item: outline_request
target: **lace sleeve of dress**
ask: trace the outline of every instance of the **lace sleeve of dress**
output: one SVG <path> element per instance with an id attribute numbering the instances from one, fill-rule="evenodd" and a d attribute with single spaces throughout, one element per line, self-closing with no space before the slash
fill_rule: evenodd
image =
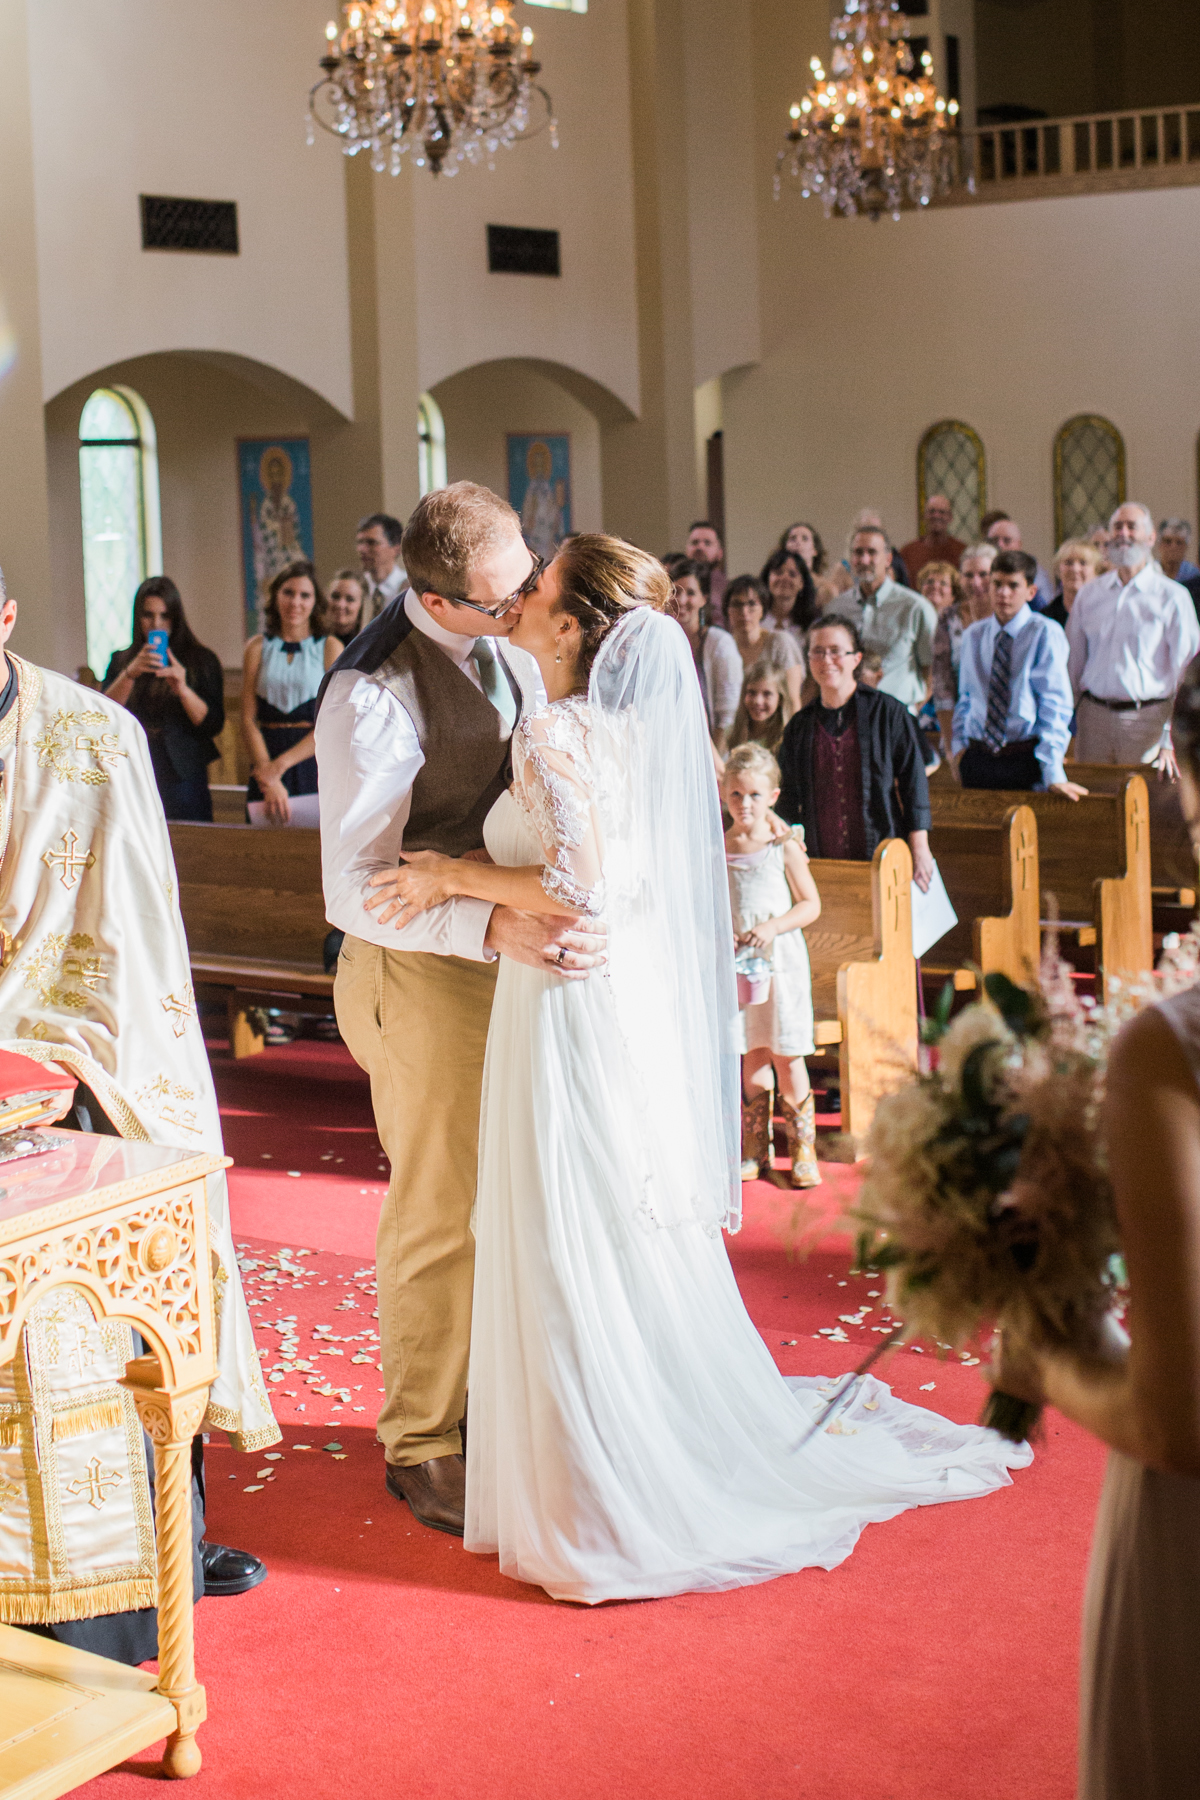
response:
<path id="1" fill-rule="evenodd" d="M 514 738 L 514 766 L 516 794 L 540 839 L 546 864 L 541 884 L 548 896 L 582 914 L 597 915 L 604 906 L 603 852 L 588 764 L 586 724 L 574 707 L 551 708 L 522 722 Z"/>

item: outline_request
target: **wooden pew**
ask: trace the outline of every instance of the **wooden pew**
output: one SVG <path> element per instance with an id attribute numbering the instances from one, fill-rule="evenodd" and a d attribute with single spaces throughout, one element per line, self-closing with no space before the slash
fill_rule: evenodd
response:
<path id="1" fill-rule="evenodd" d="M 812 968 L 816 1047 L 838 1047 L 842 1123 L 841 1142 L 833 1147 L 836 1160 L 859 1157 L 878 1100 L 907 1081 L 917 1064 L 916 964 L 912 954 L 910 850 L 903 840 L 887 840 L 878 847 L 871 863 L 816 858 L 810 865 L 822 903 L 822 915 L 805 933 Z"/>
<path id="2" fill-rule="evenodd" d="M 931 789 L 934 828 L 994 821 L 1014 805 L 1029 805 L 1037 818 L 1042 923 L 1049 921 L 1051 895 L 1064 928 L 1063 944 L 1094 945 L 1098 998 L 1105 999 L 1111 980 L 1144 972 L 1153 966 L 1149 813 L 1146 782 L 1142 774 L 1125 774 L 1113 794 L 1093 794 L 1074 802 L 1061 795 L 964 789 Z"/>
<path id="3" fill-rule="evenodd" d="M 324 972 L 323 947 L 328 930 L 322 893 L 319 831 L 299 828 L 254 829 L 246 825 L 171 823 L 169 827 L 179 884 L 179 898 L 189 945 L 194 985 L 199 993 L 219 993 L 227 1004 L 232 1053 L 238 1058 L 260 1052 L 265 1042 L 249 1014 L 263 1004 L 303 998 L 321 1002 L 317 1010 L 332 1012 L 333 975 Z"/>
<path id="4" fill-rule="evenodd" d="M 1100 765 L 1072 763 L 1067 766 L 1067 776 L 1095 793 L 1117 794 L 1128 777 L 1135 774 L 1145 779 L 1149 816 L 1152 897 L 1156 913 L 1176 908 L 1188 915 L 1195 911 L 1199 885 L 1197 856 L 1182 812 L 1179 784 L 1162 779 L 1154 770 L 1139 766 Z M 1163 929 L 1185 929 L 1186 921 L 1163 919 Z"/>
<path id="5" fill-rule="evenodd" d="M 1009 805 L 1000 818 L 967 822 L 941 820 L 936 813 L 929 844 L 958 917 L 958 924 L 934 946 L 922 964 L 922 973 L 940 982 L 952 977 L 955 987 L 968 991 L 977 985 L 970 964 L 984 974 L 998 972 L 1023 985 L 1035 977 L 1040 959 L 1038 830 L 1035 813 L 1028 804 Z"/>

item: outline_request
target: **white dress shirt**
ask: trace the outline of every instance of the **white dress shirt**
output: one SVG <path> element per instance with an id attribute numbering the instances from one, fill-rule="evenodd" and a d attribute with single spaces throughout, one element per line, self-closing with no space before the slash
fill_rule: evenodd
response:
<path id="1" fill-rule="evenodd" d="M 414 783 L 425 761 L 413 720 L 398 699 L 369 674 L 351 669 L 332 675 L 316 722 L 316 747 L 321 793 L 321 840 L 323 883 L 327 920 L 343 932 L 385 948 L 460 956 L 473 960 L 490 960 L 483 947 L 493 903 L 458 896 L 419 914 L 402 928 L 379 923 L 379 912 L 365 909 L 371 876 L 399 865 Z M 407 618 L 448 656 L 480 692 L 483 688 L 471 654 L 477 640 L 443 630 L 410 590 L 404 603 Z M 493 638 L 493 645 L 521 686 L 526 711 L 537 705 L 541 697 L 537 666 L 528 655 Z"/>
<path id="2" fill-rule="evenodd" d="M 377 616 L 406 585 L 407 577 L 403 567 L 398 560 L 389 574 L 382 582 L 376 584 L 373 579 L 364 573 L 363 578 L 366 589 L 366 603 L 363 616 L 364 623 Z"/>
<path id="3" fill-rule="evenodd" d="M 1150 560 L 1125 586 L 1114 569 L 1083 585 L 1068 616 L 1069 672 L 1076 697 L 1085 692 L 1103 700 L 1168 701 L 1173 697 L 1188 665 L 1200 649 L 1200 624 L 1189 592 Z"/>

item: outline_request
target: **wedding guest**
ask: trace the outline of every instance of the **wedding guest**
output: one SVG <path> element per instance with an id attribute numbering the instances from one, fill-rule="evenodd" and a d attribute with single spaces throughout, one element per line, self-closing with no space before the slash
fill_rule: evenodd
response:
<path id="1" fill-rule="evenodd" d="M 933 606 L 939 617 L 965 598 L 966 591 L 955 563 L 930 560 L 925 563 L 916 581 L 916 588 Z"/>
<path id="2" fill-rule="evenodd" d="M 900 555 L 907 571 L 909 582 L 921 588 L 920 575 L 926 564 L 937 562 L 957 567 L 966 544 L 951 535 L 952 509 L 948 498 L 940 493 L 928 497 L 924 514 L 925 534 L 900 548 Z"/>
<path id="3" fill-rule="evenodd" d="M 891 545 L 881 526 L 867 526 L 857 530 L 850 545 L 854 585 L 838 602 L 838 615 L 854 620 L 862 638 L 862 647 L 877 652 L 883 660 L 882 690 L 914 711 L 919 709 L 928 695 L 932 661 L 932 644 L 938 616 L 930 603 L 910 588 L 897 584 L 890 575 Z"/>
<path id="4" fill-rule="evenodd" d="M 1155 552 L 1159 565 L 1168 577 L 1181 583 L 1200 577 L 1200 567 L 1189 558 L 1191 531 L 1190 523 L 1182 518 L 1166 518 L 1159 523 Z"/>
<path id="5" fill-rule="evenodd" d="M 366 623 L 365 614 L 366 589 L 364 579 L 358 572 L 344 567 L 336 573 L 330 585 L 327 596 L 328 627 L 333 636 L 337 638 L 343 647 L 349 644 Z"/>
<path id="6" fill-rule="evenodd" d="M 991 615 L 991 595 L 990 572 L 997 553 L 994 546 L 985 542 L 968 547 L 961 559 L 957 578 L 963 595 L 940 614 L 933 642 L 932 697 L 940 731 L 942 753 L 948 760 L 951 755 L 952 719 L 959 692 L 959 672 L 962 637 L 968 626 Z"/>
<path id="7" fill-rule="evenodd" d="M 1005 513 L 987 515 L 993 521 L 987 528 L 984 534 L 999 552 L 1021 550 L 1023 546 L 1021 527 Z M 1035 603 L 1035 610 L 1043 611 L 1053 598 L 1053 588 L 1048 573 L 1038 565 Z"/>
<path id="8" fill-rule="evenodd" d="M 780 537 L 778 548 L 800 554 L 814 578 L 822 576 L 827 570 L 827 553 L 820 535 L 812 525 L 805 522 L 796 522 L 789 526 Z"/>
<path id="9" fill-rule="evenodd" d="M 870 861 L 879 842 L 892 837 L 906 837 L 912 851 L 915 882 L 926 892 L 934 870 L 928 842 L 931 815 L 923 745 L 908 708 L 887 693 L 859 684 L 856 678 L 864 647 L 854 620 L 826 614 L 809 633 L 809 664 L 819 689 L 817 697 L 793 716 L 785 729 L 780 749 L 781 793 L 775 810 L 786 822 L 803 825 L 810 856 Z"/>
<path id="10" fill-rule="evenodd" d="M 785 675 L 793 708 L 799 704 L 804 672 L 803 652 L 791 630 L 766 628 L 763 623 L 771 599 L 762 583 L 751 575 L 742 575 L 729 582 L 725 596 L 726 625 L 739 651 L 744 669 L 763 662 Z"/>
<path id="11" fill-rule="evenodd" d="M 862 508 L 855 516 L 847 541 L 845 555 L 834 574 L 837 578 L 839 593 L 844 593 L 853 585 L 853 574 L 851 549 L 855 535 L 864 530 L 878 531 L 888 536 L 881 514 L 875 508 Z M 890 575 L 893 580 L 902 587 L 909 586 L 909 576 L 902 557 L 897 549 L 891 545 L 889 537 Z"/>
<path id="12" fill-rule="evenodd" d="M 1067 643 L 1061 627 L 1032 610 L 1037 570 L 1036 560 L 1023 551 L 1007 551 L 997 555 L 991 572 L 992 616 L 969 626 L 962 638 L 958 700 L 954 710 L 951 750 L 962 786 L 972 788 L 1051 791 L 1076 801 L 1088 791 L 1066 779 L 1062 764 L 1069 743 L 1073 700 L 1067 670 Z"/>
<path id="13" fill-rule="evenodd" d="M 818 614 L 814 582 L 807 563 L 798 552 L 781 549 L 774 552 L 763 567 L 760 578 L 769 595 L 769 628 L 789 634 L 802 649 L 803 635 Z"/>
<path id="14" fill-rule="evenodd" d="M 1105 565 L 1105 560 L 1100 550 L 1091 542 L 1077 538 L 1065 540 L 1058 550 L 1051 566 L 1051 571 L 1057 585 L 1053 599 L 1045 609 L 1045 616 L 1054 620 L 1065 630 L 1071 609 L 1081 588 L 1100 574 Z"/>
<path id="15" fill-rule="evenodd" d="M 747 744 L 731 753 L 721 785 L 722 800 L 732 822 L 724 837 L 735 943 L 740 958 L 749 955 L 770 967 L 766 995 L 740 992 L 739 1028 L 742 1075 L 742 1180 L 771 1174 L 770 1141 L 772 1075 L 784 1118 L 791 1185 L 800 1189 L 821 1185 L 815 1147 L 815 1109 L 805 1057 L 815 1052 L 811 967 L 802 928 L 818 919 L 822 906 L 805 851 L 793 835 L 778 842 L 769 814 L 779 796 L 779 767 L 773 755 L 761 746 Z"/>
<path id="16" fill-rule="evenodd" d="M 1153 761 L 1158 771 L 1173 777 L 1177 772 L 1170 734 L 1171 706 L 1185 670 L 1200 648 L 1200 627 L 1188 591 L 1165 576 L 1151 555 L 1156 530 L 1149 510 L 1136 502 L 1118 507 L 1109 520 L 1109 571 L 1084 585 L 1074 602 L 1066 629 L 1070 652 L 1069 671 L 1077 700 L 1076 757 L 1083 762 L 1129 764 Z"/>
<path id="17" fill-rule="evenodd" d="M 356 549 L 361 565 L 366 592 L 365 610 L 370 619 L 376 617 L 405 586 L 406 578 L 400 557 L 400 548 L 403 532 L 402 521 L 389 514 L 380 512 L 369 515 L 360 521 L 356 531 Z"/>
<path id="18" fill-rule="evenodd" d="M 737 711 L 743 678 L 742 660 L 735 642 L 728 632 L 707 623 L 707 601 L 701 585 L 703 567 L 687 558 L 670 557 L 665 563 L 672 580 L 672 608 L 691 645 L 714 747 L 719 755 L 724 755 L 730 729 Z"/>
<path id="19" fill-rule="evenodd" d="M 327 633 L 327 608 L 310 561 L 296 560 L 277 572 L 271 581 L 264 616 L 264 633 L 248 641 L 244 654 L 241 720 L 243 735 L 251 763 L 246 802 L 264 801 L 268 822 L 285 826 L 291 819 L 290 800 L 318 792 L 314 729 L 316 699 L 321 680 L 343 649 L 337 637 Z"/>
<path id="20" fill-rule="evenodd" d="M 179 590 L 171 577 L 157 575 L 142 582 L 134 596 L 131 646 L 112 655 L 102 684 L 105 694 L 134 714 L 146 731 L 156 783 L 167 819 L 212 822 L 213 815 L 207 768 L 219 755 L 215 742 L 224 725 L 224 674 L 217 655 L 197 641 L 186 619 Z M 151 631 L 167 632 L 166 659 L 146 642 Z"/>
<path id="21" fill-rule="evenodd" d="M 1105 570 L 1108 566 L 1107 552 L 1110 536 L 1107 522 L 1102 521 L 1094 525 L 1087 534 L 1087 540 L 1099 550 L 1104 561 Z"/>
<path id="22" fill-rule="evenodd" d="M 762 661 L 747 670 L 742 689 L 741 699 L 729 738 L 730 750 L 746 743 L 759 743 L 773 754 L 777 754 L 786 724 L 794 711 L 785 671 Z"/>
<path id="23" fill-rule="evenodd" d="M 715 525 L 705 520 L 692 522 L 685 544 L 685 555 L 697 565 L 709 608 L 709 617 L 715 625 L 724 625 L 724 602 L 727 579 L 724 569 L 725 552 L 721 534 Z"/>
<path id="24" fill-rule="evenodd" d="M 1046 1355 L 1030 1374 L 1023 1397 L 1047 1401 L 1109 1446 L 1108 1464 L 1094 1535 L 1084 1608 L 1078 1793 L 1081 1800 L 1174 1800 L 1195 1790 L 1200 1758 L 1200 1710 L 1195 1703 L 1195 1671 L 1200 1665 L 1200 984 L 1139 1011 L 1117 1037 L 1107 1063 L 1103 1123 L 1128 1285 L 1128 1336 L 1109 1320 L 1098 1334 L 1094 1356 Z M 1194 841 L 1200 840 L 1200 667 L 1190 665 L 1174 703 L 1173 729 L 1183 807 Z"/>

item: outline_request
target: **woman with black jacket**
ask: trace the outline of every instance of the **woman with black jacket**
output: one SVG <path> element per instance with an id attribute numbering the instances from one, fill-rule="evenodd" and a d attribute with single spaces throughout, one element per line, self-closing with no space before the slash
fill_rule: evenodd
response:
<path id="1" fill-rule="evenodd" d="M 214 741 L 224 725 L 224 673 L 216 655 L 197 641 L 186 620 L 178 588 L 168 576 L 154 576 L 141 583 L 134 598 L 132 645 L 112 655 L 104 680 L 104 693 L 128 709 L 145 728 L 159 792 L 167 819 L 212 822 L 213 814 L 206 768 L 219 756 Z M 152 631 L 167 632 L 165 662 L 146 640 Z"/>
<path id="2" fill-rule="evenodd" d="M 809 630 L 808 664 L 819 694 L 788 721 L 777 756 L 781 772 L 781 789 L 775 810 L 787 823 L 803 825 L 809 857 L 870 861 L 880 841 L 897 836 L 908 840 L 913 859 L 914 881 L 926 891 L 934 870 L 928 842 L 931 813 L 923 750 L 913 717 L 900 702 L 880 691 L 857 683 L 856 674 L 862 659 L 862 643 L 853 621 L 827 613 Z"/>

